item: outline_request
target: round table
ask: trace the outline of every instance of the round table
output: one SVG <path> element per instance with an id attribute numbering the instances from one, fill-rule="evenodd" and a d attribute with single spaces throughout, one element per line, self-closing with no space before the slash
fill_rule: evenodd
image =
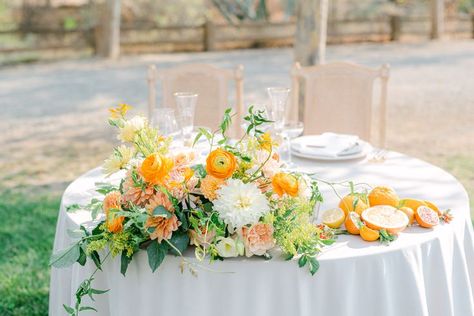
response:
<path id="1" fill-rule="evenodd" d="M 95 275 L 94 288 L 111 290 L 106 294 L 98 295 L 93 303 L 101 315 L 206 315 L 380 315 L 402 315 L 459 316 L 474 315 L 474 236 L 471 223 L 468 196 L 464 188 L 453 176 L 439 168 L 417 159 L 393 152 L 389 152 L 384 163 L 373 163 L 366 159 L 355 161 L 324 163 L 308 160 L 294 159 L 303 172 L 316 172 L 318 178 L 333 181 L 350 180 L 378 185 L 390 185 L 403 197 L 413 197 L 433 201 L 443 209 L 451 208 L 455 218 L 450 224 L 440 225 L 432 229 L 409 227 L 389 246 L 365 242 L 357 236 L 340 236 L 335 244 L 326 248 L 319 257 L 320 268 L 314 277 L 305 269 L 300 269 L 295 262 L 287 262 L 277 256 L 269 261 L 258 258 L 237 258 L 211 264 L 212 269 L 226 273 L 198 270 L 197 278 L 187 272 L 180 274 L 180 257 L 168 256 L 155 274 L 149 269 L 145 251 L 136 255 L 128 269 L 126 277 L 120 275 L 120 257 L 109 260 L 103 271 Z M 64 193 L 59 214 L 54 247 L 55 251 L 65 248 L 73 241 L 67 233 L 67 229 L 75 229 L 80 224 L 91 225 L 90 213 L 85 211 L 66 213 L 66 206 L 74 203 L 85 204 L 95 195 L 94 182 L 105 181 L 99 167 L 86 173 L 70 184 Z M 64 315 L 62 303 L 73 305 L 75 301 L 74 293 L 79 283 L 89 276 L 95 266 L 90 261 L 83 267 L 77 264 L 65 269 L 52 268 L 50 294 L 50 315 Z M 322 210 L 336 206 L 339 200 L 327 185 L 319 184 L 325 199 Z"/>

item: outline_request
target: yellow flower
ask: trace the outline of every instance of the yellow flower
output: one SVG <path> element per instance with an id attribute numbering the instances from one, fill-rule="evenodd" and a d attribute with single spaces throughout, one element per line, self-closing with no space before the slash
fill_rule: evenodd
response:
<path id="1" fill-rule="evenodd" d="M 115 108 L 110 108 L 109 110 L 111 118 L 117 118 L 124 117 L 128 110 L 132 107 L 128 105 L 123 103 L 124 104 L 120 104 Z"/>
<path id="2" fill-rule="evenodd" d="M 112 174 L 120 170 L 125 168 L 126 166 L 134 156 L 134 149 L 124 146 L 126 145 L 122 145 L 114 149 L 114 153 L 107 159 L 104 162 L 103 166 L 104 172 L 108 175 Z"/>
<path id="3" fill-rule="evenodd" d="M 286 193 L 287 194 L 295 198 L 298 194 L 298 180 L 292 175 L 285 173 L 278 173 L 273 177 L 272 182 L 273 190 L 280 196 L 281 196 Z"/>
<path id="4" fill-rule="evenodd" d="M 145 158 L 140 168 L 140 172 L 143 177 L 147 183 L 154 185 L 155 184 L 162 184 L 164 180 L 168 177 L 169 173 L 173 166 L 173 161 L 170 159 L 160 154 L 154 153 L 156 154 L 152 154 Z"/>
<path id="5" fill-rule="evenodd" d="M 188 167 L 187 167 L 184 172 L 184 176 L 185 182 L 188 182 L 191 177 L 193 177 L 194 173 L 194 170 Z"/>
<path id="6" fill-rule="evenodd" d="M 236 168 L 236 160 L 235 156 L 231 153 L 220 148 L 218 148 L 210 153 L 206 160 L 206 170 L 208 174 L 216 178 L 222 179 L 226 179 L 231 177 Z"/>
<path id="7" fill-rule="evenodd" d="M 270 134 L 268 132 L 263 134 L 262 134 L 259 140 L 260 148 L 270 152 L 271 150 L 272 152 L 272 148 L 274 145 L 274 143 L 272 139 Z"/>
<path id="8" fill-rule="evenodd" d="M 207 175 L 203 180 L 202 178 L 200 189 L 201 187 L 201 191 L 206 198 L 212 201 L 213 200 L 217 198 L 217 194 L 216 192 L 221 186 L 224 182 L 224 180 L 222 179 L 216 178 L 210 175 Z"/>

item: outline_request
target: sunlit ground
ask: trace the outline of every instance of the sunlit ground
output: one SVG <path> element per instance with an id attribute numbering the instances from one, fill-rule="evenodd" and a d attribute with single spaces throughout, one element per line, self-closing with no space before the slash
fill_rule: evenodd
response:
<path id="1" fill-rule="evenodd" d="M 19 66 L 0 70 L 0 186 L 3 192 L 0 196 L 0 238 L 2 242 L 0 249 L 0 315 L 41 315 L 46 313 L 49 276 L 47 264 L 53 239 L 60 194 L 67 184 L 82 173 L 100 164 L 116 142 L 112 129 L 106 125 L 107 108 L 121 101 L 134 105 L 139 113 L 146 109 L 146 65 L 156 62 L 158 69 L 186 62 L 210 63 L 223 67 L 233 67 L 240 63 L 245 66 L 245 104 L 266 102 L 265 87 L 290 84 L 289 72 L 293 53 L 290 49 L 271 49 L 224 52 L 126 57 L 118 62 L 95 60 L 66 61 L 57 63 Z M 460 42 L 429 42 L 417 44 L 369 44 L 338 46 L 330 46 L 327 53 L 329 60 L 347 60 L 371 66 L 387 63 L 391 64 L 391 78 L 389 83 L 388 148 L 426 160 L 451 172 L 463 183 L 470 195 L 474 196 L 474 64 L 474 41 Z"/>

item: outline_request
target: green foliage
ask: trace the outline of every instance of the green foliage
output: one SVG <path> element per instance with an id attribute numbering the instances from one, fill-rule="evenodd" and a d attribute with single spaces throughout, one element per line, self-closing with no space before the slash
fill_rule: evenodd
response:
<path id="1" fill-rule="evenodd" d="M 50 270 L 48 265 L 54 238 L 55 229 L 59 207 L 60 197 L 56 195 L 35 195 L 3 191 L 0 191 L 0 216 L 2 220 L 0 224 L 0 239 L 2 243 L 0 250 L 0 315 L 5 316 L 27 315 L 31 316 L 46 315 L 48 311 L 48 299 Z"/>
<path id="2" fill-rule="evenodd" d="M 244 119 L 249 125 L 247 128 L 246 133 L 250 135 L 258 136 L 264 133 L 265 132 L 261 130 L 261 126 L 268 123 L 271 123 L 272 121 L 265 118 L 263 110 L 258 110 L 254 113 L 254 106 L 250 106 L 248 110 L 248 115 L 245 116 Z"/>
<path id="3" fill-rule="evenodd" d="M 153 273 L 160 266 L 164 259 L 168 251 L 168 245 L 165 243 L 161 243 L 161 244 L 156 241 L 152 241 L 147 248 L 148 262 L 150 267 Z"/>
<path id="4" fill-rule="evenodd" d="M 78 28 L 78 24 L 77 20 L 73 17 L 65 17 L 64 21 L 63 22 L 63 26 L 64 30 L 68 31 L 70 30 L 74 30 Z"/>

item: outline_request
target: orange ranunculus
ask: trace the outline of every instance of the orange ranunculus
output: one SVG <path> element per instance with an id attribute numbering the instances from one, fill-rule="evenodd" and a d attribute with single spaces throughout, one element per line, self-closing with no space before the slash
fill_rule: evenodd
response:
<path id="1" fill-rule="evenodd" d="M 298 180 L 292 175 L 285 173 L 278 173 L 273 177 L 272 182 L 273 190 L 280 196 L 281 196 L 286 193 L 287 194 L 294 197 L 298 195 Z"/>
<path id="2" fill-rule="evenodd" d="M 206 160 L 206 170 L 208 174 L 216 178 L 222 179 L 226 179 L 231 177 L 236 168 L 236 160 L 235 156 L 231 153 L 220 148 L 218 148 L 210 153 Z"/>
<path id="3" fill-rule="evenodd" d="M 140 172 L 143 177 L 147 183 L 154 185 L 155 184 L 161 184 L 165 180 L 173 166 L 173 161 L 170 159 L 160 154 L 155 153 L 148 156 L 142 163 L 140 168 Z"/>
<path id="4" fill-rule="evenodd" d="M 124 218 L 123 216 L 115 216 L 117 211 L 121 210 L 121 196 L 120 192 L 116 191 L 112 191 L 106 195 L 103 201 L 103 209 L 106 217 L 105 222 L 107 228 L 110 232 L 115 233 L 122 231 Z"/>

